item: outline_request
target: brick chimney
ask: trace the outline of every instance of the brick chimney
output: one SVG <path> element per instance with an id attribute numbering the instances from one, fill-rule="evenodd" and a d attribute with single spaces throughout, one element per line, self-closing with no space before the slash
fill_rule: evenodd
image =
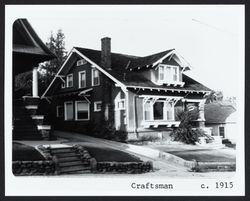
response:
<path id="1" fill-rule="evenodd" d="M 107 69 L 107 70 L 111 70 L 111 41 L 110 43 L 111 39 L 112 38 L 106 37 L 101 39 L 101 65 Z"/>

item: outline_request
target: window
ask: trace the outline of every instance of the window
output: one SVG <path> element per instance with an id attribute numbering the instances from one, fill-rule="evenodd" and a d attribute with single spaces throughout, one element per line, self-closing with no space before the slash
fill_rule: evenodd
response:
<path id="1" fill-rule="evenodd" d="M 158 100 L 154 102 L 150 100 L 148 100 L 148 101 L 144 103 L 143 108 L 144 119 L 145 121 L 162 120 L 170 121 L 174 120 L 174 106 L 173 102 L 167 102 L 163 100 Z"/>
<path id="2" fill-rule="evenodd" d="M 99 71 L 95 68 L 93 68 L 92 71 L 92 86 L 96 86 L 100 84 L 100 80 Z"/>
<path id="3" fill-rule="evenodd" d="M 63 117 L 64 115 L 64 110 L 63 106 L 57 106 L 56 109 L 56 116 L 59 117 Z"/>
<path id="4" fill-rule="evenodd" d="M 61 87 L 61 88 L 65 88 L 65 82 L 62 82 Z"/>
<path id="5" fill-rule="evenodd" d="M 76 101 L 75 104 L 75 114 L 76 120 L 89 120 L 89 103 L 85 101 Z"/>
<path id="6" fill-rule="evenodd" d="M 79 88 L 85 88 L 86 86 L 86 71 L 83 71 L 79 72 Z"/>
<path id="7" fill-rule="evenodd" d="M 155 102 L 154 106 L 153 104 L 154 119 L 155 120 L 163 120 L 164 118 L 163 119 L 164 115 L 164 102 Z"/>
<path id="8" fill-rule="evenodd" d="M 223 138 L 225 138 L 225 128 L 221 126 L 219 128 L 219 135 Z"/>
<path id="9" fill-rule="evenodd" d="M 98 102 L 94 102 L 94 111 L 97 112 L 101 111 L 102 107 L 102 101 L 96 101 Z"/>
<path id="10" fill-rule="evenodd" d="M 160 83 L 170 83 L 177 82 L 181 81 L 179 79 L 179 67 L 177 66 L 172 66 L 160 64 L 158 70 L 158 77 L 159 77 L 158 79 Z"/>
<path id="11" fill-rule="evenodd" d="M 165 75 L 164 68 L 163 66 L 159 66 L 159 79 L 160 81 L 164 81 L 164 76 L 165 78 L 164 73 Z"/>
<path id="12" fill-rule="evenodd" d="M 151 101 L 147 101 L 144 105 L 144 119 L 147 120 L 152 120 L 153 118 L 153 109 L 152 108 L 153 104 L 152 106 Z"/>
<path id="13" fill-rule="evenodd" d="M 66 87 L 73 87 L 73 74 L 69 74 L 68 76 L 67 74 L 66 81 Z"/>
<path id="14" fill-rule="evenodd" d="M 76 65 L 78 66 L 86 64 L 88 62 L 84 59 L 80 59 L 82 60 L 78 60 Z"/>
<path id="15" fill-rule="evenodd" d="M 165 103 L 165 107 L 166 115 L 165 119 L 168 120 L 174 120 L 174 109 L 173 102 L 167 102 L 169 103 Z"/>
<path id="16" fill-rule="evenodd" d="M 73 102 L 71 101 L 69 102 L 65 102 L 64 104 L 64 108 L 65 120 L 73 120 Z"/>
<path id="17" fill-rule="evenodd" d="M 117 100 L 116 103 L 116 109 L 119 110 L 124 110 L 125 108 L 125 99 L 119 99 L 121 100 Z"/>

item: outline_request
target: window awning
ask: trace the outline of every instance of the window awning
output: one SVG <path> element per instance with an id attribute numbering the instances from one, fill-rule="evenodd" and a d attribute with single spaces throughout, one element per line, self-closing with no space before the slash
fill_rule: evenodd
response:
<path id="1" fill-rule="evenodd" d="M 90 89 L 86 89 L 80 92 L 78 95 L 80 96 L 84 95 L 82 96 L 87 95 L 85 94 L 93 90 L 93 88 L 88 88 Z"/>

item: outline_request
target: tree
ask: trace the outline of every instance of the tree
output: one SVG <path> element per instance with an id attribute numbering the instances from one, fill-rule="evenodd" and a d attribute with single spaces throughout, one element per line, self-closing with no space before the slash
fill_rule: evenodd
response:
<path id="1" fill-rule="evenodd" d="M 56 34 L 55 37 L 52 31 L 51 34 L 46 45 L 57 57 L 57 58 L 50 61 L 44 63 L 39 66 L 40 77 L 39 78 L 41 90 L 39 91 L 44 91 L 48 86 L 51 81 L 56 74 L 63 62 L 65 61 L 67 54 L 65 47 L 65 36 L 61 29 L 59 29 Z"/>
<path id="2" fill-rule="evenodd" d="M 223 95 L 222 91 L 211 91 L 210 93 L 205 96 L 206 100 L 206 104 L 216 102 L 222 101 L 223 99 Z"/>

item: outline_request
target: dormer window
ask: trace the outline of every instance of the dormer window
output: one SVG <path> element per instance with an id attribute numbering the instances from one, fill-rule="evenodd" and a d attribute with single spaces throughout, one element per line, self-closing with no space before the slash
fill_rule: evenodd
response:
<path id="1" fill-rule="evenodd" d="M 80 59 L 79 61 L 78 59 L 76 66 L 80 66 L 86 64 L 88 62 L 84 59 Z"/>
<path id="2" fill-rule="evenodd" d="M 168 84 L 180 82 L 180 75 L 179 77 L 180 70 L 179 66 L 175 66 L 169 65 L 160 64 L 158 68 L 158 79 L 159 83 L 164 84 Z"/>

